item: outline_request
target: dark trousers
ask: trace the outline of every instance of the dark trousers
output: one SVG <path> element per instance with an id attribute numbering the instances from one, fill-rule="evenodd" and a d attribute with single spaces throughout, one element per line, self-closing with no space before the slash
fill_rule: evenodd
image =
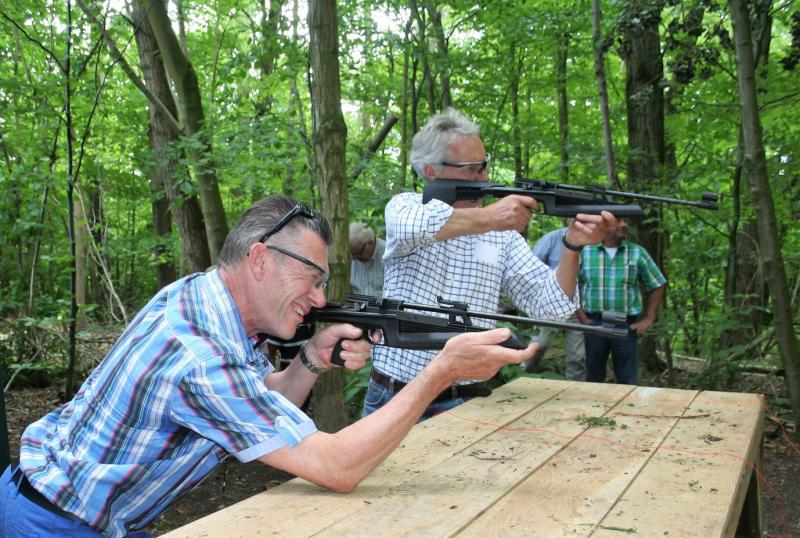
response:
<path id="1" fill-rule="evenodd" d="M 638 334 L 633 330 L 629 330 L 628 336 L 621 338 L 611 338 L 585 333 L 585 348 L 587 364 L 587 373 L 586 380 L 590 382 L 604 382 L 606 375 L 606 367 L 609 351 L 611 355 L 616 383 L 637 385 L 638 366 Z M 594 325 L 600 325 L 600 314 L 588 314 Z M 636 321 L 637 316 L 628 316 L 628 325 Z"/>

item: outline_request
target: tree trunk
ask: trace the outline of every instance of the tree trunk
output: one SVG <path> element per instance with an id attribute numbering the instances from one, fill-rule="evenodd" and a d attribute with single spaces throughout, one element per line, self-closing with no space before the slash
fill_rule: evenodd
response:
<path id="1" fill-rule="evenodd" d="M 569 160 L 568 145 L 569 141 L 568 100 L 566 78 L 568 51 L 570 37 L 568 31 L 564 31 L 558 36 L 558 40 L 555 58 L 555 66 L 558 112 L 559 139 L 561 168 L 561 180 L 564 184 L 569 182 Z"/>
<path id="2" fill-rule="evenodd" d="M 73 226 L 75 241 L 75 299 L 78 305 L 77 322 L 79 327 L 84 325 L 85 320 L 81 310 L 87 303 L 87 267 L 89 263 L 89 241 L 83 193 L 80 178 L 76 183 L 75 198 L 73 216 Z"/>
<path id="3" fill-rule="evenodd" d="M 624 36 L 620 51 L 626 66 L 626 102 L 628 126 L 628 143 L 630 151 L 627 169 L 628 173 L 628 188 L 635 191 L 659 191 L 660 171 L 665 162 L 663 67 L 659 29 L 662 7 L 660 3 L 648 3 L 636 1 L 630 3 L 624 18 Z M 665 237 L 659 230 L 661 219 L 661 208 L 656 207 L 638 227 L 638 241 L 650 254 L 658 266 L 663 268 Z M 652 371 L 664 371 L 663 363 L 656 357 L 654 336 L 645 336 L 639 345 L 641 362 Z"/>
<path id="4" fill-rule="evenodd" d="M 733 214 L 729 235 L 729 250 L 725 284 L 725 303 L 727 312 L 741 326 L 723 331 L 719 344 L 724 348 L 749 344 L 760 334 L 769 322 L 768 316 L 762 307 L 769 299 L 769 290 L 760 267 L 757 224 L 755 216 L 749 216 L 746 221 L 740 222 L 742 215 L 741 211 L 742 183 L 743 177 L 748 171 L 744 169 L 744 143 L 742 129 L 740 125 L 738 144 L 738 164 L 734 173 L 731 197 L 733 208 Z M 763 63 L 762 83 L 766 80 L 770 38 L 763 36 L 771 34 L 770 0 L 758 0 L 755 4 L 755 17 L 751 32 L 757 36 L 753 43 L 754 71 Z M 749 182 L 751 178 L 744 178 Z"/>
<path id="5" fill-rule="evenodd" d="M 212 146 L 204 131 L 204 114 L 200 89 L 196 73 L 188 57 L 184 55 L 167 14 L 164 0 L 155 0 L 147 6 L 148 19 L 165 67 L 179 98 L 182 120 L 185 125 L 188 136 L 196 137 L 201 147 L 191 151 L 197 179 L 200 189 L 200 200 L 212 263 L 216 262 L 217 255 L 221 249 L 228 231 L 226 219 L 215 171 L 211 162 Z"/>
<path id="6" fill-rule="evenodd" d="M 409 89 L 414 85 L 409 79 L 410 55 L 411 39 L 410 39 L 413 17 L 409 17 L 405 27 L 403 43 L 402 93 L 401 106 L 401 132 L 400 155 L 401 176 L 400 189 L 406 189 L 407 174 L 409 161 L 409 153 L 408 149 L 409 145 L 408 120 L 409 108 Z"/>
<path id="7" fill-rule="evenodd" d="M 762 135 L 755 77 L 755 65 L 747 2 L 743 0 L 731 0 L 730 7 L 734 32 L 744 147 L 744 158 L 743 163 L 749 179 L 757 216 L 759 243 L 761 247 L 763 269 L 771 295 L 776 339 L 783 361 L 795 422 L 800 424 L 800 351 L 793 325 L 791 297 L 780 247 L 773 199 L 770 187 Z M 794 433 L 800 438 L 800 429 Z"/>
<path id="8" fill-rule="evenodd" d="M 274 70 L 277 58 L 280 52 L 280 44 L 278 40 L 283 0 L 262 0 L 261 4 L 262 10 L 262 18 L 260 30 L 261 36 L 256 40 L 260 41 L 258 64 L 261 70 L 262 79 L 266 80 L 271 76 Z M 266 91 L 262 102 L 256 105 L 258 117 L 270 111 L 273 99 L 272 92 Z"/>
<path id="9" fill-rule="evenodd" d="M 425 0 L 425 7 L 433 29 L 436 41 L 437 49 L 436 60 L 437 72 L 440 83 L 440 109 L 443 110 L 452 106 L 452 98 L 450 90 L 450 71 L 448 51 L 448 45 L 443 28 L 441 10 L 437 8 L 431 0 Z"/>
<path id="10" fill-rule="evenodd" d="M 435 87 L 433 78 L 430 67 L 425 19 L 420 11 L 416 0 L 410 0 L 410 5 L 412 14 L 417 22 L 419 32 L 417 41 L 418 47 L 418 55 L 421 57 L 423 65 L 423 77 L 420 84 L 425 86 L 430 116 L 437 112 L 435 94 Z M 421 94 L 421 90 L 417 93 Z"/>
<path id="11" fill-rule="evenodd" d="M 151 101 L 148 105 L 150 124 L 150 143 L 152 151 L 152 167 L 148 172 L 154 190 L 159 190 L 162 185 L 181 239 L 182 255 L 188 263 L 189 272 L 205 271 L 212 264 L 200 202 L 196 195 L 184 195 L 180 185 L 189 183 L 188 171 L 179 165 L 174 146 L 178 139 L 177 134 L 169 127 L 167 119 Z M 177 108 L 171 93 L 164 66 L 148 20 L 144 19 L 147 9 L 138 3 L 131 3 L 131 16 L 138 29 L 135 35 L 143 76 L 148 87 L 166 107 L 171 114 L 177 116 Z"/>
<path id="12" fill-rule="evenodd" d="M 619 189 L 619 182 L 616 169 L 611 124 L 604 64 L 604 56 L 607 49 L 605 42 L 602 36 L 600 0 L 592 0 L 592 14 L 595 72 L 598 85 L 603 132 L 604 147 L 607 173 L 607 184 L 612 189 Z"/>
<path id="13" fill-rule="evenodd" d="M 349 230 L 348 215 L 348 197 L 345 153 L 347 132 L 341 108 L 341 98 L 338 53 L 338 22 L 336 10 L 336 0 L 310 0 L 309 6 L 310 56 L 312 72 L 312 88 L 313 138 L 317 167 L 317 177 L 322 211 L 330 219 L 335 237 L 341 239 L 334 244 L 330 264 L 332 277 L 327 294 L 333 298 L 341 298 L 349 288 L 349 244 L 344 238 L 348 237 Z M 330 432 L 337 431 L 348 424 L 343 397 L 344 378 L 342 369 L 333 369 L 319 379 L 315 386 L 313 400 L 315 421 L 319 429 Z"/>
<path id="14" fill-rule="evenodd" d="M 523 178 L 522 145 L 521 124 L 519 106 L 520 99 L 519 90 L 519 86 L 522 69 L 522 62 L 521 55 L 518 60 L 517 44 L 515 39 L 510 44 L 509 51 L 509 55 L 512 60 L 509 84 L 510 97 L 512 108 L 512 141 L 514 162 L 515 178 Z"/>

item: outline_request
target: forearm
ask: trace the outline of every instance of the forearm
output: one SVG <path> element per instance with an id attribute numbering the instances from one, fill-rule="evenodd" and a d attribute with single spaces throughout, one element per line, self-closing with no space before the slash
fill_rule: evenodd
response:
<path id="1" fill-rule="evenodd" d="M 396 448 L 435 396 L 446 387 L 440 377 L 436 378 L 426 369 L 393 398 L 390 402 L 377 411 L 334 434 L 319 432 L 308 437 L 294 448 L 285 448 L 263 456 L 260 461 L 294 474 L 321 486 L 339 492 L 350 492 L 379 464 Z"/>
<path id="2" fill-rule="evenodd" d="M 472 235 L 484 233 L 492 230 L 492 224 L 489 212 L 482 208 L 462 208 L 458 209 L 454 209 L 450 217 L 435 236 L 436 241 L 442 241 L 456 237 L 467 235 Z"/>
<path id="3" fill-rule="evenodd" d="M 577 252 L 563 248 L 561 256 L 556 271 L 556 278 L 561 288 L 569 298 L 573 297 L 576 289 L 579 269 L 579 252 Z"/>
<path id="4" fill-rule="evenodd" d="M 645 317 L 653 322 L 657 317 L 658 311 L 663 300 L 666 286 L 663 285 L 650 292 L 647 296 L 647 301 L 645 313 Z"/>
<path id="5" fill-rule="evenodd" d="M 296 356 L 285 370 L 278 372 L 273 372 L 265 378 L 265 383 L 269 389 L 280 393 L 294 404 L 299 407 L 304 403 L 319 375 L 311 373 Z"/>

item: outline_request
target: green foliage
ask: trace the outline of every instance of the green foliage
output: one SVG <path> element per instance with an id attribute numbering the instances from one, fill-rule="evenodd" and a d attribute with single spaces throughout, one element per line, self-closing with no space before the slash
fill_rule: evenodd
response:
<path id="1" fill-rule="evenodd" d="M 100 321 L 119 317 L 108 283 L 128 310 L 136 311 L 153 293 L 156 263 L 172 260 L 181 271 L 179 234 L 156 240 L 152 230 L 151 199 L 164 193 L 150 188 L 148 174 L 170 156 L 179 160 L 179 191 L 185 196 L 199 194 L 188 150 L 201 148 L 200 135 L 209 138 L 214 151 L 201 157 L 216 171 L 229 223 L 256 198 L 279 191 L 318 204 L 307 71 L 308 31 L 302 4 L 295 19 L 292 2 L 285 3 L 274 39 L 263 33 L 264 4 L 245 0 L 225 0 L 217 3 L 183 2 L 187 50 L 201 85 L 206 121 L 201 134 L 182 138 L 158 158 L 148 142 L 147 98 L 130 82 L 81 11 L 75 11 L 70 77 L 78 191 L 87 209 L 93 239 L 87 253 L 87 311 Z M 411 171 L 399 158 L 409 147 L 413 129 L 441 106 L 441 76 L 449 72 L 453 104 L 478 121 L 487 150 L 493 155 L 492 181 L 509 181 L 515 174 L 515 137 L 518 132 L 522 174 L 535 179 L 562 180 L 555 63 L 559 47 L 566 45 L 569 137 L 566 147 L 571 184 L 605 183 L 605 163 L 594 65 L 590 2 L 498 0 L 481 4 L 459 0 L 437 3 L 447 44 L 446 62 L 436 55 L 435 32 L 424 9 L 425 38 L 408 1 L 338 2 L 342 101 L 348 130 L 347 171 L 361 170 L 349 183 L 350 219 L 365 221 L 384 235 L 383 208 L 394 193 L 411 188 Z M 749 302 L 737 296 L 741 309 L 726 308 L 726 275 L 733 222 L 741 229 L 755 215 L 745 177 L 738 210 L 733 205 L 735 169 L 740 164 L 738 91 L 729 17 L 724 3 L 671 2 L 643 16 L 660 15 L 667 101 L 665 121 L 670 164 L 650 193 L 696 199 L 704 190 L 722 193 L 722 210 L 714 214 L 675 208 L 664 209 L 659 225 L 667 234 L 665 268 L 671 286 L 657 329 L 674 351 L 704 357 L 710 368 L 694 382 L 726 385 L 736 373 L 728 358 L 742 348 L 719 346 L 725 330 L 755 337 L 762 328 L 750 319 L 769 319 L 770 310 L 757 289 Z M 11 321 L 4 327 L 3 364 L 24 364 L 33 356 L 18 319 L 65 319 L 72 262 L 67 239 L 66 202 L 67 170 L 64 101 L 65 4 L 48 2 L 5 5 L 0 34 L 0 144 L 5 162 L 0 168 L 0 313 Z M 771 13 L 770 58 L 758 71 L 763 130 L 785 265 L 794 290 L 798 280 L 800 230 L 794 223 L 800 210 L 796 73 L 798 15 L 788 4 L 776 4 Z M 625 67 L 617 48 L 626 25 L 637 24 L 627 10 L 630 2 L 605 3 L 602 26 L 614 148 L 623 185 L 636 178 L 627 178 Z M 132 26 L 116 10 L 106 14 L 109 33 L 135 71 L 140 72 Z M 365 158 L 365 148 L 390 113 L 407 119 L 405 138 L 399 121 L 372 157 Z M 562 222 L 537 216 L 527 231 L 531 241 Z M 351 377 L 347 397 L 358 399 L 366 373 Z M 753 355 L 773 358 L 774 341 L 766 338 Z M 428 101 L 429 85 L 422 77 L 426 60 L 432 74 L 432 107 Z M 156 255 L 157 246 L 167 244 L 174 255 Z M 507 367 L 505 377 L 524 375 L 519 367 Z M 518 87 L 518 116 L 515 121 L 513 83 Z M 273 56 L 274 68 L 266 73 L 264 61 Z M 753 277 L 763 290 L 763 275 L 757 271 Z"/>

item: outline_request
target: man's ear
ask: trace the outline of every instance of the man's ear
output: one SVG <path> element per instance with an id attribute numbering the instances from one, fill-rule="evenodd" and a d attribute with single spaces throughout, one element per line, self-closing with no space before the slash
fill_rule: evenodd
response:
<path id="1" fill-rule="evenodd" d="M 431 164 L 424 164 L 423 171 L 425 175 L 425 180 L 431 180 L 435 179 L 438 175 L 438 170 L 437 172 L 436 167 Z"/>
<path id="2" fill-rule="evenodd" d="M 249 270 L 258 281 L 264 278 L 268 271 L 269 255 L 268 249 L 266 247 L 263 243 L 257 243 L 252 245 L 251 245 L 246 258 Z"/>

